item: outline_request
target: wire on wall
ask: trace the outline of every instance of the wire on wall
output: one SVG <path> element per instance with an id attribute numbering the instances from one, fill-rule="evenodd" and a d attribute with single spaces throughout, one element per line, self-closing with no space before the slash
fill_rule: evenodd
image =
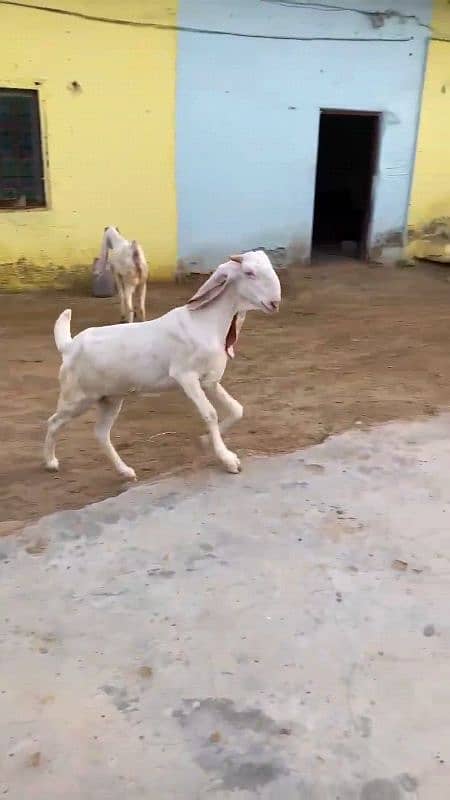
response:
<path id="1" fill-rule="evenodd" d="M 258 34 L 200 28 L 161 23 L 113 18 L 53 7 L 23 3 L 18 0 L 0 0 L 0 5 L 10 6 L 76 18 L 95 22 L 134 27 L 180 32 L 253 39 L 283 41 L 302 41 L 306 42 L 319 41 L 342 42 L 391 42 L 403 43 L 412 41 L 415 37 L 345 37 L 323 36 L 298 36 Z"/>
<path id="2" fill-rule="evenodd" d="M 270 4 L 300 9 L 304 8 L 307 9 L 323 11 L 332 11 L 352 13 L 361 15 L 373 20 L 380 18 L 389 19 L 396 19 L 402 22 L 409 21 L 413 21 L 419 26 L 429 30 L 430 26 L 422 22 L 418 15 L 406 14 L 399 11 L 389 9 L 382 11 L 370 11 L 355 7 L 340 6 L 317 2 L 304 2 L 301 0 L 260 0 L 260 2 Z"/>

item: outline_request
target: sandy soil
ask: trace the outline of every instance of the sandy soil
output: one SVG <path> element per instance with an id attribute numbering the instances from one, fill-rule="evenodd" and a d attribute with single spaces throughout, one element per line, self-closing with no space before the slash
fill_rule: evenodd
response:
<path id="1" fill-rule="evenodd" d="M 284 452 L 317 442 L 356 423 L 368 424 L 432 413 L 450 401 L 450 286 L 445 268 L 418 267 L 410 269 L 372 267 L 347 261 L 321 264 L 283 274 L 284 301 L 281 313 L 272 319 L 256 313 L 249 315 L 240 340 L 236 360 L 229 364 L 223 384 L 245 405 L 245 418 L 227 437 L 228 444 L 242 455 Z M 92 412 L 75 422 L 61 434 L 58 453 L 62 468 L 58 475 L 47 474 L 41 463 L 41 449 L 46 419 L 53 411 L 57 396 L 58 355 L 53 344 L 52 327 L 57 314 L 67 306 L 73 307 L 73 331 L 118 320 L 117 301 L 54 294 L 0 295 L 1 360 L 0 365 L 0 536 L 15 532 L 25 520 L 66 508 L 75 508 L 120 492 L 124 487 L 98 449 L 92 433 Z M 176 470 L 198 468 L 212 461 L 197 444 L 202 425 L 186 400 L 175 392 L 155 398 L 129 398 L 114 429 L 114 439 L 123 458 L 137 470 L 140 479 L 146 481 Z M 182 302 L 192 293 L 192 284 L 180 286 L 150 286 L 147 310 L 151 318 Z"/>

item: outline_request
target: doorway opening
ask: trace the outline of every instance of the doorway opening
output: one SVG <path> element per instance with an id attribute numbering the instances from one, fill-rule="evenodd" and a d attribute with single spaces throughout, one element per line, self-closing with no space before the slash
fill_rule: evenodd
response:
<path id="1" fill-rule="evenodd" d="M 372 186 L 378 158 L 380 122 L 380 115 L 375 113 L 332 110 L 322 110 L 320 120 L 315 193 L 312 249 L 333 254 L 350 255 L 360 259 L 366 258 L 368 253 L 368 237 L 372 207 Z"/>

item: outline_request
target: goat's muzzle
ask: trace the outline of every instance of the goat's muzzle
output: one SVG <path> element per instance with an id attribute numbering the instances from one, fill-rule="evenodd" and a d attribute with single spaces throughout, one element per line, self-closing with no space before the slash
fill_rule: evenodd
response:
<path id="1" fill-rule="evenodd" d="M 280 303 L 280 301 L 272 301 L 268 302 L 262 302 L 261 304 L 266 313 L 271 313 L 269 314 L 275 313 L 279 311 Z"/>

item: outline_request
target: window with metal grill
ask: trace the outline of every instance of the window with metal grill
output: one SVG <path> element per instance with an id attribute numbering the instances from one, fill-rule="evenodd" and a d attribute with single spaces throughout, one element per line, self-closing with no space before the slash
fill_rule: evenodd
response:
<path id="1" fill-rule="evenodd" d="M 18 209 L 46 207 L 45 193 L 41 130 L 40 125 L 38 92 L 34 90 L 6 89 L 0 87 L 0 209 Z"/>

